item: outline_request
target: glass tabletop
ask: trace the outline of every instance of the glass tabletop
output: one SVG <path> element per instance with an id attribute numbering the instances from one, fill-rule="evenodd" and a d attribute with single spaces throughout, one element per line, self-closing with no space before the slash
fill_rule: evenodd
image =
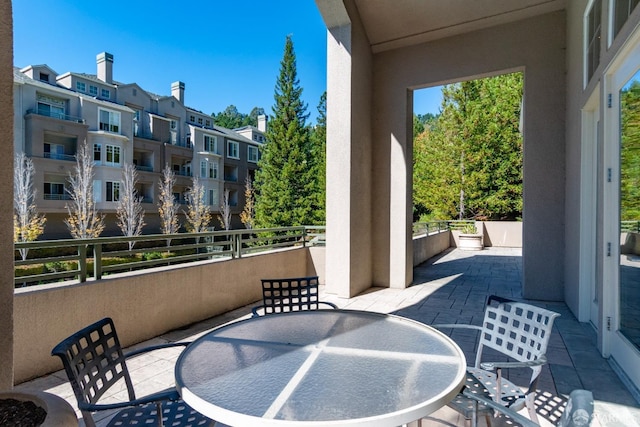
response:
<path id="1" fill-rule="evenodd" d="M 422 417 L 446 404 L 459 390 L 464 379 L 466 363 L 463 353 L 456 344 L 442 333 L 421 323 L 397 316 L 368 312 L 341 310 L 314 310 L 257 317 L 230 324 L 214 330 L 190 344 L 176 363 L 176 384 L 185 401 L 195 409 L 215 420 L 230 425 L 301 425 L 329 425 L 396 426 Z"/>

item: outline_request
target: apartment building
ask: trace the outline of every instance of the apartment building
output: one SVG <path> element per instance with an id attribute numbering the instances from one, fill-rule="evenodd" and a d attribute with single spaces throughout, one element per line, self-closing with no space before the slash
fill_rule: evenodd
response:
<path id="1" fill-rule="evenodd" d="M 38 210 L 46 215 L 45 238 L 61 238 L 70 236 L 63 221 L 67 216 L 68 178 L 74 169 L 77 150 L 85 141 L 92 150 L 95 164 L 93 190 L 97 208 L 105 217 L 105 235 L 120 235 L 116 220 L 116 209 L 124 165 L 133 162 L 138 172 L 137 191 L 142 198 L 146 225 L 143 233 L 158 233 L 160 224 L 157 209 L 159 186 L 164 166 L 168 165 L 177 176 L 173 191 L 176 199 L 185 206 L 185 195 L 194 177 L 198 177 L 205 187 L 206 202 L 210 205 L 214 218 L 210 225 L 221 228 L 216 218 L 222 204 L 225 190 L 229 190 L 229 200 L 233 216 L 233 228 L 243 227 L 238 217 L 244 206 L 244 185 L 246 177 L 254 175 L 266 129 L 266 117 L 260 117 L 258 127 L 245 127 L 234 131 L 214 125 L 212 116 L 185 105 L 185 84 L 179 81 L 172 83 L 170 95 L 159 95 L 146 91 L 136 83 L 121 83 L 113 79 L 114 56 L 104 51 L 96 57 L 96 74 L 67 72 L 60 75 L 46 65 L 30 65 L 14 71 L 14 149 L 32 158 L 36 169 L 35 186 Z"/>

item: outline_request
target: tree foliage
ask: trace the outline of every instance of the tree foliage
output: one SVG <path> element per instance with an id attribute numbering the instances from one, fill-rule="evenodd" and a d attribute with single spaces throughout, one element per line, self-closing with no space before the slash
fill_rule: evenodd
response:
<path id="1" fill-rule="evenodd" d="M 173 234 L 177 233 L 179 228 L 178 211 L 179 205 L 173 194 L 173 188 L 176 181 L 175 175 L 167 163 L 164 168 L 159 186 L 158 212 L 160 217 L 161 227 L 161 234 Z M 167 245 L 170 245 L 170 239 L 167 240 Z"/>
<path id="2" fill-rule="evenodd" d="M 249 125 L 253 126 L 257 126 L 257 119 L 259 115 L 264 115 L 265 113 L 264 109 L 260 107 L 254 107 L 249 114 L 244 114 L 239 112 L 236 106 L 230 104 L 224 111 L 217 114 L 213 113 L 212 115 L 214 122 L 216 125 L 230 129 L 238 128 Z"/>
<path id="3" fill-rule="evenodd" d="M 14 226 L 14 242 L 27 242 L 36 240 L 43 232 L 46 220 L 45 216 L 38 213 L 35 201 L 37 191 L 33 188 L 35 172 L 35 168 L 32 160 L 23 153 L 19 153 L 14 158 L 14 190 L 13 194 L 14 214 L 13 218 Z M 20 251 L 23 261 L 27 258 L 28 249 L 22 248 Z"/>
<path id="4" fill-rule="evenodd" d="M 317 193 L 318 184 L 316 156 L 320 150 L 314 147 L 314 142 L 310 136 L 310 128 L 305 124 L 308 117 L 306 104 L 301 100 L 302 88 L 297 77 L 296 60 L 293 43 L 289 35 L 286 40 L 279 76 L 276 82 L 273 112 L 266 134 L 266 142 L 262 148 L 263 152 L 255 178 L 256 196 L 255 215 L 256 227 L 261 228 L 312 224 L 318 220 L 318 216 L 323 206 L 319 206 Z"/>
<path id="5" fill-rule="evenodd" d="M 640 219 L 640 82 L 634 80 L 631 84 L 621 90 L 621 137 L 620 160 L 621 164 L 620 173 L 620 189 L 621 221 L 636 220 Z"/>
<path id="6" fill-rule="evenodd" d="M 189 232 L 197 233 L 206 232 L 211 220 L 211 213 L 209 205 L 206 204 L 205 197 L 205 190 L 204 186 L 200 181 L 198 177 L 194 177 L 192 181 L 192 185 L 189 189 L 186 195 L 187 206 L 186 217 L 187 224 L 186 225 Z"/>
<path id="7" fill-rule="evenodd" d="M 116 209 L 117 223 L 124 236 L 137 236 L 141 234 L 144 224 L 144 211 L 142 207 L 142 197 L 138 193 L 135 187 L 137 183 L 137 172 L 135 166 L 130 163 L 126 163 L 123 170 L 122 176 L 121 187 Z M 129 250 L 134 249 L 135 241 L 128 241 Z"/>
<path id="8" fill-rule="evenodd" d="M 66 206 L 69 215 L 65 222 L 73 238 L 78 239 L 94 238 L 99 236 L 102 232 L 104 228 L 104 220 L 103 216 L 99 214 L 95 205 L 93 190 L 93 152 L 85 141 L 79 149 L 76 155 L 76 165 L 72 174 L 71 172 L 68 179 L 70 185 L 67 192 L 71 200 Z"/>
<path id="9" fill-rule="evenodd" d="M 504 219 L 515 219 L 521 217 L 522 207 L 522 139 L 519 129 L 522 94 L 522 74 L 516 73 L 496 77 L 458 83 L 444 87 L 441 114 L 421 134 L 416 136 L 414 144 L 414 204 L 423 207 L 434 217 L 445 219 L 451 218 Z"/>
<path id="10" fill-rule="evenodd" d="M 243 210 L 240 215 L 241 222 L 242 222 L 248 230 L 254 228 L 255 216 L 255 191 L 251 177 L 248 173 L 245 179 L 245 191 L 244 189 L 245 202 Z"/>
<path id="11" fill-rule="evenodd" d="M 319 104 L 317 108 L 318 114 L 316 126 L 312 129 L 311 138 L 312 145 L 311 148 L 311 155 L 314 180 L 315 188 L 312 195 L 315 199 L 316 206 L 313 224 L 326 224 L 326 97 L 327 95 L 325 91 L 321 96 Z"/>
<path id="12" fill-rule="evenodd" d="M 231 227 L 231 223 L 232 215 L 230 203 L 229 199 L 230 193 L 230 189 L 225 189 L 224 192 L 222 205 L 220 207 L 220 215 L 218 215 L 218 219 L 221 225 L 225 230 L 229 230 Z"/>

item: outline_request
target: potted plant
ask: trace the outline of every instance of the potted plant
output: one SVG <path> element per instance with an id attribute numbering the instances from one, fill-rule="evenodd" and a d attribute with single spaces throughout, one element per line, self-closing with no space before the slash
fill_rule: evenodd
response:
<path id="1" fill-rule="evenodd" d="M 483 249 L 483 235 L 478 232 L 475 223 L 471 223 L 465 225 L 460 231 L 458 238 L 458 247 L 463 250 L 477 251 Z"/>
<path id="2" fill-rule="evenodd" d="M 5 391 L 0 391 L 0 424 L 5 425 L 16 425 L 48 427 L 77 427 L 79 423 L 73 408 L 67 401 L 56 395 L 43 391 L 33 392 Z"/>

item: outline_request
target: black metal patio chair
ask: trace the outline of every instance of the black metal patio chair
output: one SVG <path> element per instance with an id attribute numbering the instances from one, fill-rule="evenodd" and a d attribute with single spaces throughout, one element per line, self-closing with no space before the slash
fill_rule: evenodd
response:
<path id="1" fill-rule="evenodd" d="M 495 402 L 516 412 L 526 406 L 532 421 L 538 423 L 535 405 L 536 388 L 543 365 L 547 363 L 546 352 L 552 329 L 554 320 L 560 314 L 539 307 L 490 295 L 487 302 L 482 326 L 457 324 L 432 325 L 439 328 L 465 328 L 479 331 L 479 338 L 474 367 L 467 367 L 466 389 L 467 393 L 460 393 L 449 403 L 450 407 L 462 414 L 475 427 L 477 423 L 477 415 L 484 414 L 489 424 L 493 408 L 469 399 L 467 394 L 472 393 L 481 396 L 488 396 Z M 527 390 L 523 391 L 516 385 L 502 376 L 502 369 L 519 369 L 522 368 L 532 370 Z M 487 361 L 483 352 L 487 348 L 498 352 L 501 360 L 507 358 L 511 361 Z"/>
<path id="2" fill-rule="evenodd" d="M 337 307 L 334 303 L 319 301 L 318 290 L 318 276 L 308 276 L 310 277 L 267 279 L 261 279 L 262 285 L 263 304 L 255 307 L 252 310 L 253 316 L 259 316 L 261 312 L 265 315 L 292 311 L 311 310 L 319 309 L 321 304 L 336 309 Z"/>
<path id="3" fill-rule="evenodd" d="M 134 356 L 151 351 L 171 347 L 186 346 L 188 342 L 168 343 L 139 349 L 124 355 L 112 319 L 105 318 L 86 327 L 67 338 L 53 348 L 52 355 L 60 357 L 76 398 L 86 426 L 95 427 L 93 412 L 119 410 L 109 422 L 107 427 L 144 426 L 190 427 L 203 426 L 214 426 L 213 421 L 196 412 L 182 401 L 176 389 L 167 390 L 138 398 L 136 396 L 126 360 Z M 100 403 L 100 399 L 115 385 L 125 383 L 129 401 L 116 403 Z"/>

